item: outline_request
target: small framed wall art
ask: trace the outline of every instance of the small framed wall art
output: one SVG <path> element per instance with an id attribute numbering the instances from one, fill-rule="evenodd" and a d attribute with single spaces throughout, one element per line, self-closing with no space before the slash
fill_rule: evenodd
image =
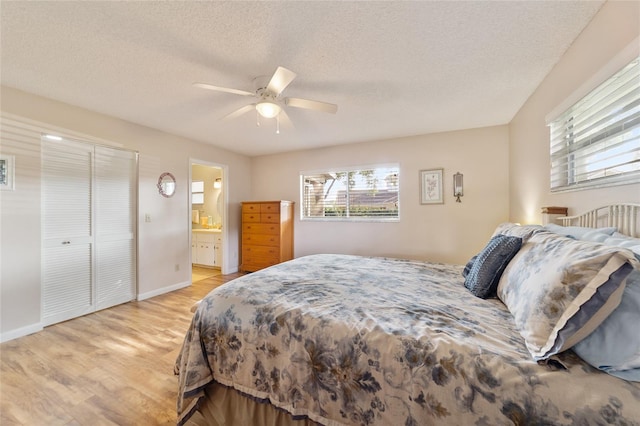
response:
<path id="1" fill-rule="evenodd" d="M 15 186 L 14 181 L 14 165 L 15 157 L 11 155 L 0 155 L 0 190 L 14 190 Z"/>
<path id="2" fill-rule="evenodd" d="M 443 196 L 443 169 L 441 168 L 434 169 L 422 170 L 420 172 L 420 200 L 421 204 L 440 204 L 444 203 Z"/>

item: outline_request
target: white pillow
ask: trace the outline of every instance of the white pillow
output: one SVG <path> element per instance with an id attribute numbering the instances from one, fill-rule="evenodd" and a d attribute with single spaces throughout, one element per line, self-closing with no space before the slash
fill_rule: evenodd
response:
<path id="1" fill-rule="evenodd" d="M 638 262 L 632 253 L 626 249 L 606 246 L 602 244 L 580 241 L 550 232 L 534 232 L 507 266 L 499 282 L 497 294 L 513 315 L 516 327 L 525 340 L 526 346 L 535 360 L 542 360 L 570 348 L 595 330 L 620 303 L 626 279 Z"/>

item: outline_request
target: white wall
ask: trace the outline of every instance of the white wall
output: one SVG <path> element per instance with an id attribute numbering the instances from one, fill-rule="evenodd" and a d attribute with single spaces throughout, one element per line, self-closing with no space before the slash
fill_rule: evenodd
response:
<path id="1" fill-rule="evenodd" d="M 229 271 L 237 270 L 238 264 L 240 201 L 249 198 L 250 161 L 247 157 L 107 116 L 2 86 L 1 110 L 3 117 L 22 117 L 46 124 L 41 128 L 77 136 L 82 134 L 139 152 L 138 273 L 138 292 L 142 299 L 190 284 L 191 277 L 189 260 L 190 244 L 191 203 L 188 198 L 190 157 L 228 166 L 229 203 L 228 238 L 228 252 L 225 257 Z M 1 153 L 14 155 L 16 164 L 15 191 L 0 193 L 0 244 L 0 340 L 5 340 L 40 329 L 40 239 L 40 152 L 39 129 L 36 125 L 34 130 L 20 136 L 2 140 Z M 159 195 L 156 186 L 159 174 L 169 171 L 177 178 L 176 194 L 168 199 Z M 151 222 L 145 222 L 145 214 L 150 214 Z M 175 264 L 179 264 L 179 271 L 175 271 Z"/>
<path id="2" fill-rule="evenodd" d="M 295 202 L 294 245 L 296 257 L 323 252 L 389 256 L 464 264 L 485 245 L 496 225 L 508 219 L 508 126 L 493 127 L 370 142 L 252 158 L 252 194 L 253 200 L 291 200 Z M 300 171 L 325 170 L 348 166 L 374 165 L 386 163 L 400 163 L 400 223 L 362 222 L 348 223 L 300 221 Z M 421 205 L 419 197 L 419 170 L 444 167 L 444 187 L 445 203 L 440 205 Z M 456 203 L 452 195 L 452 175 L 458 171 L 464 174 L 464 196 L 461 203 Z"/>
<path id="3" fill-rule="evenodd" d="M 640 184 L 551 194 L 549 172 L 549 131 L 545 123 L 545 116 L 593 76 L 623 49 L 640 35 L 640 2 L 634 1 L 627 2 L 609 1 L 602 8 L 509 124 L 510 154 L 510 219 L 515 222 L 530 223 L 541 223 L 540 208 L 546 206 L 560 206 L 569 207 L 569 214 L 577 214 L 590 209 L 614 202 L 640 202 Z"/>

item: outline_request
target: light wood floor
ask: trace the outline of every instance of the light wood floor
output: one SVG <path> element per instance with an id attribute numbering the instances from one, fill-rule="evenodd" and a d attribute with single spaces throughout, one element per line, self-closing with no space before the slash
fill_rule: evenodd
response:
<path id="1" fill-rule="evenodd" d="M 193 271 L 213 275 L 186 288 L 139 302 L 131 302 L 62 323 L 46 327 L 43 331 L 0 344 L 0 425 L 9 425 L 176 425 L 176 406 L 177 378 L 173 373 L 173 366 L 192 316 L 189 308 L 212 289 L 242 274 L 221 275 L 219 271 Z"/>

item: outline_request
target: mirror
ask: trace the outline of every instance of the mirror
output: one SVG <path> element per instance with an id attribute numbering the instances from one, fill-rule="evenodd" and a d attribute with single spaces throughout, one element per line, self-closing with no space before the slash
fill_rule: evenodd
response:
<path id="1" fill-rule="evenodd" d="M 175 177 L 170 173 L 166 172 L 161 174 L 158 180 L 157 187 L 160 194 L 164 197 L 168 198 L 173 196 L 175 192 L 176 182 Z"/>
<path id="2" fill-rule="evenodd" d="M 217 211 L 217 216 L 218 220 L 217 221 L 221 223 L 222 222 L 223 208 L 223 201 L 222 192 L 220 192 L 217 197 L 216 203 Z"/>

